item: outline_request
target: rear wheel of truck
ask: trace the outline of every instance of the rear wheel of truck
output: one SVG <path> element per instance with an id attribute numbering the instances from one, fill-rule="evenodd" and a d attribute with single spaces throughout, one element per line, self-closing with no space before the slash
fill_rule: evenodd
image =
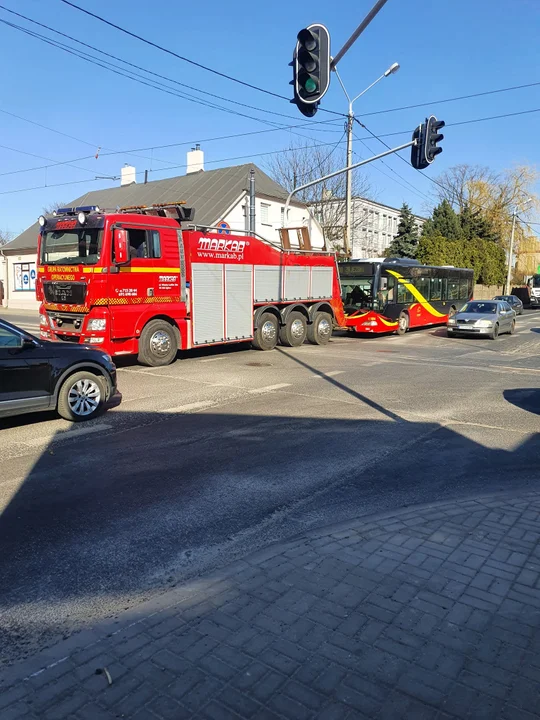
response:
<path id="1" fill-rule="evenodd" d="M 271 350 L 275 348 L 278 342 L 279 330 L 279 322 L 277 316 L 270 312 L 263 312 L 258 321 L 258 326 L 254 333 L 254 337 L 252 341 L 252 346 L 258 350 Z"/>
<path id="2" fill-rule="evenodd" d="M 297 347 L 303 344 L 307 336 L 307 321 L 305 316 L 299 311 L 293 311 L 287 316 L 285 324 L 280 330 L 280 341 L 282 345 L 290 347 Z"/>
<path id="3" fill-rule="evenodd" d="M 310 343 L 318 345 L 326 345 L 329 341 L 332 335 L 333 327 L 331 314 L 324 312 L 316 312 L 312 323 L 307 328 L 307 338 Z"/>
<path id="4" fill-rule="evenodd" d="M 163 320 L 156 319 L 149 322 L 144 328 L 139 339 L 139 343 L 138 360 L 140 364 L 155 367 L 168 365 L 173 362 L 176 357 L 178 349 L 178 344 L 175 332 L 173 326 Z"/>

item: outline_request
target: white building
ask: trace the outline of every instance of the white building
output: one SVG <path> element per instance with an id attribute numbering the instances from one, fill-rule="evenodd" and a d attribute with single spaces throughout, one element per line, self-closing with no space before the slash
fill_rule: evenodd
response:
<path id="1" fill-rule="evenodd" d="M 351 242 L 352 258 L 356 259 L 368 257 L 384 257 L 387 248 L 397 234 L 400 214 L 400 210 L 368 199 L 358 197 L 352 199 Z M 420 231 L 425 221 L 425 217 L 415 216 Z"/>
<path id="2" fill-rule="evenodd" d="M 136 183 L 136 169 L 128 165 L 121 169 L 121 186 L 89 192 L 71 202 L 69 206 L 98 206 L 103 209 L 171 202 L 185 201 L 187 206 L 195 208 L 195 224 L 205 227 L 219 227 L 221 232 L 249 231 L 249 186 L 250 170 L 255 172 L 255 233 L 266 239 L 279 244 L 279 230 L 283 223 L 286 190 L 252 163 L 204 172 L 204 154 L 198 147 L 187 153 L 187 175 L 144 183 Z M 35 297 L 35 280 L 37 268 L 37 245 L 39 226 L 37 222 L 11 242 L 0 248 L 0 277 L 4 285 L 4 306 L 22 309 L 38 309 L 38 304 Z M 322 229 L 303 203 L 292 200 L 287 223 L 288 227 L 305 226 L 309 228 L 312 246 L 320 248 L 325 247 Z M 296 245 L 296 233 L 291 233 L 291 247 Z"/>

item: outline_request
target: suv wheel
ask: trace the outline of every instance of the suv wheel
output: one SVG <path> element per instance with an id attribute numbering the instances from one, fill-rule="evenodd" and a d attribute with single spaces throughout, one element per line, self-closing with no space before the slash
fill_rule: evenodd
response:
<path id="1" fill-rule="evenodd" d="M 65 419 L 76 422 L 94 418 L 102 411 L 106 398 L 106 389 L 104 379 L 89 371 L 79 371 L 66 379 L 59 390 L 57 409 L 59 415 Z"/>

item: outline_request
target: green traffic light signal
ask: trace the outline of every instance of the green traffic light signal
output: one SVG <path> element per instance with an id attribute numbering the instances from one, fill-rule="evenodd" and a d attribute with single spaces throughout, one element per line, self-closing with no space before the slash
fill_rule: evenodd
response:
<path id="1" fill-rule="evenodd" d="M 310 93 L 310 94 L 315 92 L 316 91 L 318 86 L 316 82 L 313 78 L 308 77 L 304 85 L 306 92 Z"/>
<path id="2" fill-rule="evenodd" d="M 292 62 L 293 74 L 294 98 L 291 102 L 295 103 L 302 114 L 311 118 L 316 112 L 321 99 L 327 91 L 330 81 L 330 37 L 327 28 L 320 24 L 312 24 L 298 33 Z"/>

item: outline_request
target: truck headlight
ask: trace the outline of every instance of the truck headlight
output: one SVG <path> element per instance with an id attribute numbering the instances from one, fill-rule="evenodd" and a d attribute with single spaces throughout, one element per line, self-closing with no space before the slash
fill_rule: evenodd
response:
<path id="1" fill-rule="evenodd" d="M 98 319 L 90 319 L 87 326 L 87 330 L 94 331 L 104 331 L 106 328 L 106 319 L 102 318 L 101 319 L 97 318 Z"/>
<path id="2" fill-rule="evenodd" d="M 49 327 L 49 323 L 47 315 L 43 314 L 41 314 L 39 315 L 39 319 L 40 325 L 42 325 L 48 327 Z"/>

